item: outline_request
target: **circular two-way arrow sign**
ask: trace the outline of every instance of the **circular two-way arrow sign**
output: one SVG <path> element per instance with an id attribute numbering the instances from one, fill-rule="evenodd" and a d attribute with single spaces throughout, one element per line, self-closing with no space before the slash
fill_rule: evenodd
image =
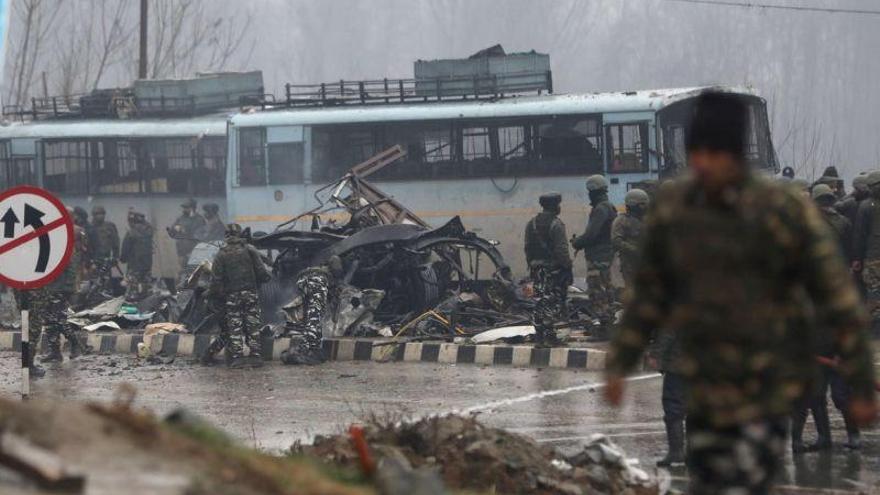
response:
<path id="1" fill-rule="evenodd" d="M 67 266 L 73 253 L 75 241 L 72 218 L 60 200 L 46 191 L 35 187 L 22 186 L 3 191 L 0 195 L 0 282 L 16 289 L 35 289 L 50 283 L 62 273 Z"/>

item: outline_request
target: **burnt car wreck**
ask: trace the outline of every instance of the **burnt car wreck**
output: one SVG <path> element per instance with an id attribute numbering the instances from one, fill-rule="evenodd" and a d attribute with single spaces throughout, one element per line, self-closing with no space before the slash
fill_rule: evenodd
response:
<path id="1" fill-rule="evenodd" d="M 493 243 L 466 230 L 459 216 L 434 229 L 419 217 L 366 181 L 365 177 L 404 156 L 401 147 L 394 147 L 353 168 L 343 177 L 316 192 L 315 196 L 319 206 L 284 223 L 274 233 L 253 237 L 252 244 L 259 249 L 274 254 L 272 268 L 276 286 L 263 295 L 277 300 L 265 303 L 280 305 L 288 302 L 297 274 L 307 267 L 321 265 L 334 255 L 343 261 L 345 273 L 342 283 L 358 289 L 383 291 L 384 297 L 375 312 L 375 320 L 386 324 L 401 323 L 435 306 L 452 293 L 471 292 L 497 299 L 506 292 L 514 292 L 510 269 Z M 297 229 L 297 225 L 304 221 L 310 222 L 308 230 Z"/>

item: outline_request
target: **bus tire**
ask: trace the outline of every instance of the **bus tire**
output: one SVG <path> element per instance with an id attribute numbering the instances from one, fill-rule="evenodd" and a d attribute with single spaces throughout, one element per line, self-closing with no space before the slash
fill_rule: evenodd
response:
<path id="1" fill-rule="evenodd" d="M 418 267 L 413 273 L 412 279 L 413 297 L 413 306 L 420 309 L 428 309 L 434 307 L 439 301 L 441 293 L 439 280 L 437 274 L 432 266 L 428 265 Z"/>

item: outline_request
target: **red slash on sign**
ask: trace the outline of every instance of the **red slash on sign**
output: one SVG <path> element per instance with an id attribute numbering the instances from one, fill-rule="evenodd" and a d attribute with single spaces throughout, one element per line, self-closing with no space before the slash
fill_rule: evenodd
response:
<path id="1" fill-rule="evenodd" d="M 35 289 L 49 284 L 64 272 L 73 253 L 75 239 L 72 219 L 63 203 L 51 193 L 39 188 L 27 186 L 20 186 L 0 192 L 0 234 L 5 242 L 0 245 L 0 255 L 2 259 L 0 266 L 0 283 L 21 290 Z"/>

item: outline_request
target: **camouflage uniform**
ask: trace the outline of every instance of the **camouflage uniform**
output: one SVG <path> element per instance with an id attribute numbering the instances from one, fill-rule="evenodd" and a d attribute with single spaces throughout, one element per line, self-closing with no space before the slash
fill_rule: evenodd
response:
<path id="1" fill-rule="evenodd" d="M 861 202 L 859 206 L 853 239 L 853 261 L 861 265 L 861 272 L 865 293 L 865 297 L 872 319 L 875 332 L 880 326 L 880 210 L 880 173 L 874 172 L 867 176 L 872 197 Z"/>
<path id="2" fill-rule="evenodd" d="M 571 243 L 576 250 L 584 250 L 587 263 L 587 291 L 596 316 L 606 325 L 613 320 L 613 310 L 612 306 L 615 300 L 615 296 L 611 281 L 611 269 L 613 254 L 611 239 L 611 226 L 617 215 L 617 211 L 608 199 L 607 189 L 596 191 L 590 191 L 591 210 L 585 232 Z"/>
<path id="3" fill-rule="evenodd" d="M 93 221 L 93 234 L 92 259 L 94 266 L 94 277 L 98 280 L 101 287 L 106 289 L 109 285 L 112 268 L 119 255 L 120 240 L 117 228 L 115 224 L 106 220 L 101 222 Z M 95 212 L 103 212 L 103 208 L 99 210 L 97 208 Z"/>
<path id="4" fill-rule="evenodd" d="M 45 330 L 46 341 L 48 353 L 44 361 L 61 361 L 61 335 L 65 337 L 70 344 L 71 358 L 75 357 L 86 349 L 77 329 L 73 324 L 67 322 L 67 311 L 72 296 L 75 290 L 76 276 L 76 265 L 71 262 L 60 276 L 51 283 L 28 294 L 31 302 L 29 339 L 31 343 L 31 363 L 39 345 L 41 333 Z"/>
<path id="5" fill-rule="evenodd" d="M 611 236 L 614 252 L 618 257 L 620 261 L 620 267 L 626 288 L 631 287 L 634 273 L 638 258 L 638 252 L 642 229 L 642 219 L 630 213 L 625 213 L 615 218 L 612 225 Z"/>
<path id="6" fill-rule="evenodd" d="M 328 268 L 323 266 L 306 269 L 299 274 L 296 281 L 296 286 L 303 299 L 304 318 L 303 343 L 303 349 L 318 353 L 322 349 L 323 335 L 322 323 L 328 306 L 331 302 L 331 293 L 334 278 Z"/>
<path id="7" fill-rule="evenodd" d="M 545 206 L 544 210 L 528 222 L 525 231 L 525 253 L 531 276 L 536 300 L 532 319 L 535 326 L 537 344 L 554 343 L 556 339 L 554 325 L 563 315 L 567 298 L 568 288 L 572 281 L 572 262 L 568 248 L 565 224 L 558 218 L 558 211 Z M 551 194 L 542 196 L 542 205 L 548 200 L 558 208 L 561 196 Z"/>
<path id="8" fill-rule="evenodd" d="M 251 358 L 262 358 L 262 347 L 260 337 L 261 320 L 259 298 L 257 292 L 259 284 L 266 282 L 270 277 L 256 250 L 236 235 L 228 236 L 226 245 L 217 253 L 212 266 L 212 279 L 209 291 L 209 297 L 224 301 L 225 323 L 229 335 L 228 348 L 233 359 L 240 359 L 243 355 L 243 347 L 246 343 L 250 351 Z"/>
<path id="9" fill-rule="evenodd" d="M 858 398 L 873 399 L 874 377 L 872 359 L 865 329 L 866 317 L 832 235 L 816 208 L 789 188 L 747 173 L 746 178 L 710 198 L 693 179 L 683 179 L 663 191 L 646 221 L 643 257 L 636 272 L 633 298 L 628 303 L 608 355 L 609 374 L 620 376 L 634 370 L 653 330 L 660 327 L 677 333 L 681 344 L 680 370 L 688 383 L 688 457 L 697 493 L 721 493 L 720 487 L 740 486 L 745 494 L 766 489 L 783 453 L 786 420 L 796 399 L 802 397 L 817 371 L 814 356 L 815 329 L 811 326 L 796 328 L 789 323 L 804 314 L 805 297 L 815 308 L 825 328 L 832 332 L 841 361 L 840 372 Z"/>
<path id="10" fill-rule="evenodd" d="M 180 205 L 183 207 L 191 207 L 193 211 L 191 215 L 184 214 L 180 215 L 175 221 L 170 230 L 173 238 L 181 237 L 175 241 L 176 245 L 176 250 L 179 262 L 181 268 L 185 268 L 187 264 L 189 256 L 193 250 L 197 243 L 197 233 L 205 224 L 205 219 L 201 215 L 194 211 L 196 206 L 195 201 L 191 200 Z"/>
<path id="11" fill-rule="evenodd" d="M 151 284 L 151 274 L 153 258 L 153 227 L 145 221 L 130 222 L 128 232 L 123 240 L 120 255 L 120 261 L 127 264 L 126 281 L 126 299 L 130 301 L 140 300 L 145 296 Z"/>

